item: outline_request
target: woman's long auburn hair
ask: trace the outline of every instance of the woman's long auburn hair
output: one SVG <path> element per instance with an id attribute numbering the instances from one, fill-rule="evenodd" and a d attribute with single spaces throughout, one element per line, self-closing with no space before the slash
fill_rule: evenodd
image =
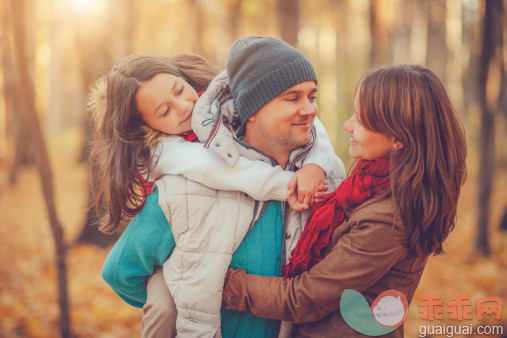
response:
<path id="1" fill-rule="evenodd" d="M 171 57 L 148 55 L 131 55 L 123 58 L 116 62 L 105 79 L 99 80 L 92 92 L 89 103 L 96 128 L 90 151 L 90 163 L 92 170 L 92 193 L 97 211 L 102 200 L 106 201 L 107 209 L 105 215 L 100 222 L 99 229 L 104 233 L 114 233 L 123 221 L 128 220 L 140 212 L 144 206 L 143 187 L 140 175 L 148 173 L 152 169 L 153 163 L 147 139 L 150 129 L 143 121 L 137 107 L 135 97 L 137 91 L 142 84 L 160 73 L 168 73 L 182 78 L 198 92 L 204 91 L 211 81 L 219 72 L 202 57 L 190 54 L 182 54 Z"/>
<path id="2" fill-rule="evenodd" d="M 466 178 L 466 157 L 467 151 L 464 127 L 451 102 L 442 83 L 432 71 L 418 65 L 400 65 L 374 69 L 364 75 L 358 85 L 359 117 L 366 128 L 393 137 L 402 143 L 403 147 L 397 151 L 391 150 L 391 171 L 390 175 L 392 196 L 407 230 L 407 244 L 412 254 L 443 254 L 442 244 L 454 227 L 460 189 Z"/>

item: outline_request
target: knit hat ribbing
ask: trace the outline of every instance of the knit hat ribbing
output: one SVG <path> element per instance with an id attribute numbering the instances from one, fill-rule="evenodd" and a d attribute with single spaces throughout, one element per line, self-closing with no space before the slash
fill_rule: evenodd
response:
<path id="1" fill-rule="evenodd" d="M 239 40 L 234 43 L 227 57 L 226 66 L 230 89 L 234 98 L 236 110 L 243 124 L 253 115 L 267 103 L 290 87 L 306 81 L 317 81 L 317 76 L 309 60 L 298 50 L 280 39 L 269 37 L 260 37 L 250 36 Z"/>

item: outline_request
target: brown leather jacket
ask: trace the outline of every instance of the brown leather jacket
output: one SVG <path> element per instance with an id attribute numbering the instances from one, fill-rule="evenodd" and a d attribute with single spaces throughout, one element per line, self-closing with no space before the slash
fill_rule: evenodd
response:
<path id="1" fill-rule="evenodd" d="M 348 219 L 338 227 L 334 231 L 324 259 L 310 270 L 293 279 L 248 275 L 242 270 L 230 270 L 227 277 L 223 295 L 223 308 L 249 312 L 256 316 L 288 321 L 296 323 L 294 335 L 298 337 L 363 337 L 346 324 L 339 311 L 340 297 L 345 289 L 352 289 L 361 293 L 370 305 L 379 294 L 386 290 L 395 289 L 405 294 L 409 304 L 417 287 L 427 260 L 427 256 L 411 256 L 405 244 L 405 229 L 398 214 L 394 212 L 392 196 L 388 195 L 367 201 L 353 210 L 345 210 Z M 403 325 L 387 336 L 403 337 Z"/>

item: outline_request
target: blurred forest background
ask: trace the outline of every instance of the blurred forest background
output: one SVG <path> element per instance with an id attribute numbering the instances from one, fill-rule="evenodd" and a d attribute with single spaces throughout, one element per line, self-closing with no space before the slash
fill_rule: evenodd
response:
<path id="1" fill-rule="evenodd" d="M 457 225 L 444 246 L 448 254 L 431 258 L 410 308 L 405 330 L 408 337 L 417 336 L 419 325 L 442 324 L 503 325 L 507 335 L 507 188 L 507 146 L 506 35 L 505 0 L 314 0 L 2 0 L 0 4 L 0 205 L 0 337 L 44 337 L 48 336 L 103 337 L 135 337 L 140 335 L 141 311 L 122 302 L 100 278 L 101 267 L 115 238 L 102 235 L 91 225 L 96 219 L 89 207 L 87 150 L 92 128 L 86 113 L 86 98 L 89 87 L 119 58 L 132 53 L 162 54 L 196 53 L 204 56 L 219 69 L 224 69 L 228 49 L 236 39 L 249 35 L 277 36 L 298 47 L 314 64 L 319 76 L 319 116 L 326 126 L 336 152 L 348 166 L 352 164 L 347 153 L 349 136 L 341 127 L 351 114 L 354 86 L 361 74 L 371 66 L 389 64 L 414 63 L 430 67 L 445 84 L 450 96 L 466 127 L 468 147 L 468 179 L 461 196 Z M 487 315 L 483 321 L 458 322 L 450 320 L 429 323 L 420 319 L 417 303 L 421 295 L 439 294 L 445 302 L 452 296 L 466 294 L 472 299 L 490 296 L 502 297 L 504 304 L 503 318 L 500 322 Z"/>

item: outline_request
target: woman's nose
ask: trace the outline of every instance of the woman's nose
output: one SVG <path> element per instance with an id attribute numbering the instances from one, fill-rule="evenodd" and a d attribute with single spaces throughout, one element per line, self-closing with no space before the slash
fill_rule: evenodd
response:
<path id="1" fill-rule="evenodd" d="M 343 128 L 344 130 L 351 133 L 353 132 L 353 125 L 352 121 L 354 117 L 355 116 L 352 116 L 344 123 Z"/>

